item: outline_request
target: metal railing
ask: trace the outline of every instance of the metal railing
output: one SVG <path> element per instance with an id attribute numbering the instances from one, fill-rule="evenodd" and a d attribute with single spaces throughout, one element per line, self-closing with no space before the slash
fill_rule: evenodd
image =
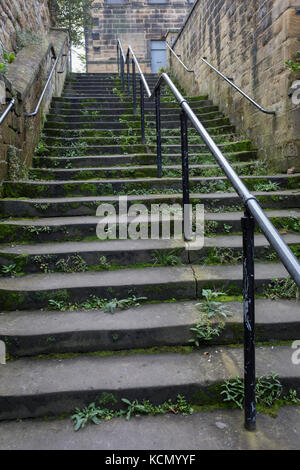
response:
<path id="1" fill-rule="evenodd" d="M 67 54 L 62 54 L 62 51 L 60 53 L 57 57 L 55 56 L 52 57 L 52 60 L 54 60 L 54 62 L 49 75 L 46 83 L 39 99 L 35 109 L 32 113 L 24 113 L 25 117 L 35 117 L 38 113 L 44 97 L 46 92 L 48 88 L 54 73 L 56 69 L 57 65 L 61 58 L 66 56 L 66 58 L 63 66 L 63 70 L 57 73 L 62 73 L 65 71 L 65 67 L 69 56 L 69 53 L 71 49 L 71 45 L 70 43 Z"/>
<path id="2" fill-rule="evenodd" d="M 1 114 L 0 119 L 0 125 L 2 125 L 2 124 L 5 120 L 14 107 L 16 102 L 15 99 L 11 99 L 8 106 L 7 107 L 3 113 Z"/>
<path id="3" fill-rule="evenodd" d="M 276 111 L 267 110 L 265 109 L 261 106 L 244 92 L 243 90 L 233 83 L 234 82 L 223 74 L 211 64 L 209 63 L 205 57 L 204 57 L 200 59 L 213 70 L 222 78 L 234 88 L 241 94 L 258 109 L 265 114 L 276 115 Z"/>
<path id="4" fill-rule="evenodd" d="M 190 73 L 194 73 L 194 70 L 189 69 L 182 61 L 180 58 L 175 52 L 170 45 L 166 42 L 166 45 L 171 52 L 183 67 L 186 71 Z"/>
<path id="5" fill-rule="evenodd" d="M 243 202 L 244 208 L 244 215 L 241 220 L 243 243 L 243 294 L 244 316 L 244 365 L 245 413 L 245 427 L 249 430 L 254 430 L 256 426 L 255 371 L 255 288 L 254 265 L 254 231 L 256 222 L 265 236 L 296 283 L 300 288 L 300 264 L 262 209 L 255 196 L 251 194 L 193 111 L 187 101 L 181 94 L 170 78 L 166 73 L 161 74 L 152 92 L 149 87 L 130 45 L 125 58 L 121 44 L 118 40 L 118 67 L 119 73 L 123 74 L 122 82 L 125 91 L 125 79 L 124 75 L 125 61 L 128 66 L 127 72 L 128 84 L 127 92 L 130 93 L 129 80 L 129 55 L 132 54 L 133 71 L 132 71 L 134 108 L 136 112 L 136 88 L 135 83 L 136 79 L 135 66 L 138 70 L 140 75 L 140 88 L 141 125 L 142 141 L 145 141 L 144 93 L 150 100 L 155 98 L 156 132 L 157 159 L 158 177 L 162 176 L 161 126 L 160 109 L 160 90 L 162 85 L 167 84 L 181 108 L 180 120 L 181 124 L 182 175 L 184 218 L 184 224 L 188 218 L 185 213 L 189 210 L 190 195 L 189 190 L 188 131 L 187 120 L 189 119 L 207 146 L 209 150 Z M 186 240 L 188 239 L 189 229 L 184 231 Z"/>

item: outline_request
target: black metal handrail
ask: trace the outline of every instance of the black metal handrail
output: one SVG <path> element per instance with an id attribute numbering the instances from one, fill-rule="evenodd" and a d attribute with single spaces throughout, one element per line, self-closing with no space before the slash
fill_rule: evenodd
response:
<path id="1" fill-rule="evenodd" d="M 189 69 L 183 62 L 180 58 L 175 52 L 170 45 L 166 42 L 166 45 L 171 52 L 183 67 L 186 71 L 190 73 L 194 73 L 194 70 Z"/>
<path id="2" fill-rule="evenodd" d="M 231 80 L 223 74 L 211 64 L 209 63 L 205 57 L 204 57 L 200 59 L 213 70 L 222 78 L 234 88 L 241 94 L 256 107 L 260 111 L 266 114 L 275 115 L 276 115 L 276 111 L 267 110 L 265 109 L 261 106 L 244 92 L 243 90 L 233 83 L 233 81 Z"/>
<path id="3" fill-rule="evenodd" d="M 59 72 L 58 70 L 58 74 L 62 74 L 64 73 L 68 62 L 69 56 L 70 52 L 71 54 L 72 44 L 70 43 L 67 53 L 62 55 L 61 58 L 65 57 L 65 61 L 64 61 L 62 69 Z"/>
<path id="4" fill-rule="evenodd" d="M 61 54 L 64 48 L 63 46 L 62 50 L 58 56 L 53 56 L 52 59 L 54 62 L 50 72 L 49 76 L 42 92 L 35 109 L 32 113 L 25 113 L 24 115 L 27 117 L 35 117 L 38 113 L 44 97 L 50 83 L 59 61 L 66 54 Z M 68 52 L 67 54 L 67 59 L 68 57 Z M 58 73 L 62 73 L 64 72 L 60 72 Z"/>
<path id="5" fill-rule="evenodd" d="M 251 194 L 192 110 L 188 102 L 181 94 L 168 75 L 164 72 L 159 78 L 152 93 L 147 85 L 146 91 L 149 99 L 155 98 L 157 159 L 158 177 L 162 176 L 161 128 L 160 109 L 160 91 L 162 84 L 166 84 L 172 92 L 181 108 L 182 179 L 183 195 L 183 208 L 189 210 L 188 204 L 190 200 L 189 187 L 188 138 L 187 118 L 189 118 L 224 173 L 243 202 L 244 208 L 244 215 L 241 219 L 243 238 L 243 282 L 244 316 L 244 377 L 245 399 L 245 427 L 249 430 L 254 430 L 256 426 L 255 373 L 255 288 L 254 265 L 254 230 L 256 222 L 273 248 L 276 252 L 289 273 L 300 288 L 300 264 L 262 209 L 255 196 Z M 145 78 L 142 74 L 140 79 L 141 93 L 141 102 L 142 142 L 145 138 L 144 115 L 144 84 Z M 133 53 L 133 79 L 135 83 L 135 65 L 139 64 Z M 136 107 L 136 88 L 133 82 L 134 105 Z M 129 65 L 129 53 L 133 52 L 129 45 L 126 60 Z M 184 230 L 186 240 L 189 239 L 189 228 Z M 186 210 L 184 210 L 184 223 L 190 218 L 186 216 Z M 140 75 L 142 71 L 138 65 Z"/>
<path id="6" fill-rule="evenodd" d="M 14 107 L 16 102 L 15 99 L 11 99 L 9 104 L 3 113 L 1 114 L 0 119 L 0 126 L 4 122 L 10 112 Z"/>

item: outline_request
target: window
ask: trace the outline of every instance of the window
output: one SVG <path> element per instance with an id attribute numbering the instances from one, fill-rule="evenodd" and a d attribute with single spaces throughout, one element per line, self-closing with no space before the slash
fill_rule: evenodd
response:
<path id="1" fill-rule="evenodd" d="M 125 2 L 125 0 L 106 0 L 107 4 L 124 4 Z"/>
<path id="2" fill-rule="evenodd" d="M 148 3 L 151 4 L 164 4 L 168 3 L 168 0 L 148 0 Z"/>

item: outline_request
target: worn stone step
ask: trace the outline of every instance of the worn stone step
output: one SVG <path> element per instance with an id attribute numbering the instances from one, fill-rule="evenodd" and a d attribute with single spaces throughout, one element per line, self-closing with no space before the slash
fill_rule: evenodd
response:
<path id="1" fill-rule="evenodd" d="M 181 299 L 195 299 L 202 288 L 217 288 L 242 293 L 242 265 L 224 266 L 207 266 L 191 265 L 189 266 L 157 267 L 136 269 L 126 269 L 102 272 L 31 274 L 15 278 L 0 278 L 0 307 L 3 311 L 32 309 L 39 308 L 47 308 L 51 299 L 59 301 L 64 300 L 72 303 L 85 301 L 91 295 L 95 295 L 101 298 L 116 298 L 121 299 L 126 298 L 132 293 L 138 297 L 146 297 L 148 301 L 156 300 Z M 287 277 L 287 272 L 282 264 L 270 263 L 256 263 L 255 286 L 256 292 L 261 292 L 268 283 L 274 278 L 283 279 Z"/>
<path id="2" fill-rule="evenodd" d="M 29 178 L 61 180 L 93 179 L 94 178 L 120 178 L 157 177 L 157 165 L 124 166 L 100 167 L 77 167 L 71 161 L 70 164 L 71 168 L 64 168 L 62 163 L 61 168 L 35 168 L 30 169 Z M 222 175 L 222 171 L 218 165 L 193 165 L 189 165 L 190 173 L 196 176 L 205 176 L 206 172 L 215 171 Z M 235 171 L 243 173 L 248 171 L 255 174 L 256 162 L 245 162 L 241 163 L 235 163 L 232 165 Z M 180 176 L 182 169 L 181 165 L 167 165 L 163 167 L 163 176 L 167 175 L 169 171 L 177 172 Z M 34 162 L 36 167 L 38 162 L 40 166 L 44 165 L 46 167 L 49 158 L 37 158 Z M 78 161 L 78 156 L 74 158 Z"/>
<path id="3" fill-rule="evenodd" d="M 92 112 L 96 110 L 101 114 L 102 110 L 106 108 L 106 106 L 102 106 L 100 107 L 98 102 L 90 102 L 82 104 L 74 103 L 71 104 L 61 101 L 59 102 L 53 102 L 50 108 L 50 112 L 58 112 L 59 109 L 59 114 L 78 114 L 77 110 L 78 111 L 87 110 Z M 205 101 L 197 101 L 193 102 L 193 109 L 197 109 L 200 113 L 211 112 L 220 112 L 217 106 L 212 105 L 210 100 Z M 180 108 L 176 104 L 167 102 L 161 102 L 161 111 L 164 112 L 165 110 L 172 109 L 176 111 Z M 119 102 L 118 105 L 114 106 L 118 109 L 124 109 L 124 114 L 130 108 L 132 108 L 132 104 L 127 102 Z M 145 102 L 145 109 L 153 109 L 154 111 L 155 104 L 151 102 Z M 112 104 L 116 104 L 114 101 Z M 139 103 L 138 108 L 139 110 Z"/>
<path id="4" fill-rule="evenodd" d="M 39 213 L 40 219 L 11 219 L 0 222 L 0 243 L 20 243 L 29 242 L 42 243 L 47 242 L 46 248 L 50 249 L 48 244 L 51 240 L 52 243 L 66 241 L 80 241 L 84 239 L 96 238 L 96 228 L 101 218 L 95 216 L 96 210 L 96 206 L 93 212 L 93 216 L 77 216 L 63 217 L 60 213 L 58 217 L 48 217 L 49 205 L 40 205 L 36 204 L 35 208 Z M 205 212 L 205 230 L 208 235 L 221 234 L 231 234 L 225 240 L 229 248 L 232 248 L 231 243 L 233 233 L 241 232 L 241 217 L 243 216 L 242 207 L 234 206 L 234 212 L 221 212 L 226 209 L 221 206 L 219 212 L 211 213 Z M 297 232 L 300 218 L 300 210 L 294 209 L 286 210 L 272 210 L 266 211 L 266 214 L 278 230 L 283 233 L 290 232 Z M 116 222 L 118 231 L 121 222 L 117 216 Z M 173 226 L 170 222 L 170 230 L 173 235 Z M 130 218 L 125 223 L 131 222 Z M 191 252 L 190 257 L 194 256 Z M 181 216 L 178 213 L 176 217 Z M 211 242 L 214 243 L 214 237 Z M 13 246 L 11 251 L 14 252 Z M 290 238 L 287 239 L 292 242 Z"/>
<path id="5" fill-rule="evenodd" d="M 43 154 L 45 156 L 80 156 L 85 155 L 92 156 L 109 154 L 110 155 L 114 155 L 128 153 L 156 153 L 156 145 L 152 144 L 146 144 L 130 142 L 125 138 L 118 143 L 114 144 L 103 144 L 101 139 L 90 139 L 90 144 L 85 144 L 80 146 L 80 141 L 78 141 L 78 145 L 70 145 L 73 140 L 65 141 L 57 139 L 59 146 L 49 145 Z M 217 145 L 223 153 L 243 151 L 249 151 L 253 150 L 251 141 L 241 141 L 237 142 L 222 143 Z M 162 151 L 163 155 L 172 154 L 176 153 L 181 155 L 181 144 L 176 145 L 164 144 L 162 147 Z M 207 148 L 205 144 L 190 144 L 189 148 L 190 154 L 207 152 Z M 54 137 L 53 140 L 53 144 L 57 142 Z"/>
<path id="6" fill-rule="evenodd" d="M 48 217 L 56 217 L 84 215 L 95 215 L 98 206 L 103 203 L 108 203 L 114 205 L 118 213 L 119 196 L 109 196 L 77 197 L 58 198 L 12 198 L 0 199 L 0 211 L 4 217 L 30 217 L 45 216 L 45 209 Z M 295 190 L 287 191 L 259 192 L 254 191 L 253 194 L 259 201 L 263 209 L 293 209 L 300 208 L 299 191 Z M 191 193 L 190 198 L 191 204 L 203 203 L 207 211 L 211 209 L 221 208 L 225 210 L 232 207 L 241 206 L 241 201 L 238 195 L 234 193 L 221 193 L 197 194 Z M 163 194 L 141 195 L 128 196 L 128 203 L 143 203 L 148 209 L 151 208 L 151 204 L 180 204 L 182 200 L 182 196 L 179 192 L 178 194 Z"/>
<path id="7" fill-rule="evenodd" d="M 175 399 L 179 392 L 189 400 L 201 404 L 209 402 L 221 402 L 220 393 L 220 385 L 226 380 L 233 379 L 235 375 L 243 376 L 243 349 L 223 346 L 220 348 L 206 348 L 206 355 L 201 351 L 183 355 L 177 354 L 134 355 L 122 357 L 100 357 L 80 356 L 67 359 L 52 359 L 37 360 L 33 358 L 20 359 L 9 362 L 3 368 L 0 386 L 0 419 L 10 419 L 36 417 L 48 415 L 58 415 L 71 412 L 77 407 L 81 408 L 92 402 L 97 402 L 103 392 L 113 393 L 121 407 L 121 399 L 125 397 L 131 401 L 149 399 L 154 403 L 162 403 L 170 398 Z M 261 346 L 256 349 L 257 367 L 257 377 L 277 371 L 285 393 L 290 388 L 298 388 L 300 384 L 300 376 L 299 367 L 291 362 L 291 348 L 287 346 Z"/>
<path id="8" fill-rule="evenodd" d="M 79 353 L 108 350 L 113 351 L 166 346 L 189 345 L 193 334 L 190 329 L 196 325 L 200 319 L 201 307 L 194 302 L 185 302 L 146 304 L 123 311 L 119 310 L 113 315 L 102 310 L 56 311 L 36 311 L 12 312 L 0 316 L 0 340 L 5 341 L 7 354 L 14 357 L 31 356 L 58 353 Z M 282 300 L 274 301 L 258 299 L 255 306 L 256 316 L 256 342 L 269 342 L 292 340 L 300 335 L 299 302 Z M 238 344 L 243 343 L 243 303 L 235 301 L 224 304 L 227 312 L 226 325 L 219 336 L 209 341 L 209 345 Z M 208 346 L 207 342 L 203 340 L 200 344 Z"/>
<path id="9" fill-rule="evenodd" d="M 174 261 L 174 265 L 179 264 L 197 263 L 212 264 L 235 264 L 241 262 L 242 256 L 242 236 L 233 234 L 229 236 L 217 236 L 205 238 L 204 245 L 200 244 L 198 249 L 188 251 L 182 235 L 182 240 L 172 238 L 168 240 L 164 239 L 115 240 L 99 241 L 69 241 L 57 243 L 42 243 L 26 245 L 0 245 L 0 264 L 5 265 L 16 264 L 15 272 L 20 273 L 59 272 L 80 271 L 84 272 L 88 270 L 99 271 L 111 270 L 119 267 L 132 266 L 142 267 L 146 264 L 154 266 L 159 266 L 161 262 L 158 253 L 167 257 L 169 253 L 175 255 L 178 261 Z M 270 247 L 268 242 L 263 235 L 255 235 L 255 257 L 259 260 L 269 260 L 274 252 Z M 295 248 L 300 255 L 300 234 L 284 234 L 283 239 L 291 248 Z M 94 224 L 93 231 L 87 232 L 87 236 L 93 233 L 96 237 L 96 228 Z M 83 265 L 73 264 L 79 256 Z M 173 223 L 170 222 L 170 231 L 173 235 Z M 65 225 L 65 237 L 69 233 Z M 129 223 L 133 222 L 135 218 L 129 218 Z M 107 220 L 102 226 L 107 227 Z M 122 225 L 127 227 L 127 221 Z M 88 228 L 82 224 L 81 228 Z M 177 222 L 183 219 L 178 217 Z M 100 217 L 97 222 L 100 226 Z M 161 232 L 161 221 L 159 221 L 160 228 Z M 118 220 L 118 232 L 120 223 Z M 66 239 L 72 240 L 72 236 Z M 148 222 L 146 218 L 144 223 Z"/>
<path id="10" fill-rule="evenodd" d="M 156 163 L 157 159 L 156 154 L 152 154 L 147 154 L 108 155 L 98 156 L 74 156 L 68 157 L 60 156 L 54 157 L 56 156 L 36 156 L 32 159 L 35 167 L 62 168 L 71 167 L 69 168 L 83 167 L 87 168 L 104 166 L 103 167 L 118 165 L 152 165 Z M 231 152 L 226 154 L 226 158 L 233 164 L 237 162 L 243 162 L 247 163 L 256 159 L 257 157 L 257 152 L 253 150 L 251 151 Z M 195 154 L 189 153 L 190 164 L 199 164 L 203 165 L 215 162 L 214 157 L 208 153 Z M 167 167 L 170 163 L 175 165 L 181 163 L 181 158 L 180 154 L 165 154 L 163 158 L 163 168 Z M 169 162 L 165 165 L 165 159 Z"/>
<path id="11" fill-rule="evenodd" d="M 3 182 L 3 193 L 5 197 L 33 197 L 37 196 L 41 197 L 76 196 L 111 195 L 121 193 L 127 194 L 127 192 L 134 191 L 160 190 L 171 189 L 175 191 L 182 192 L 182 177 L 169 177 L 155 178 L 138 178 L 132 179 L 128 178 L 118 179 L 113 179 L 105 178 L 101 180 L 87 179 L 78 180 L 46 181 L 48 180 L 37 181 Z M 282 175 L 256 176 L 241 176 L 240 178 L 250 190 L 255 189 L 257 185 L 264 185 L 273 184 L 278 185 L 271 189 L 299 189 L 300 174 L 296 174 L 290 175 L 284 174 Z M 204 191 L 203 193 L 220 191 L 227 192 L 233 189 L 226 177 L 189 177 L 190 192 Z"/>

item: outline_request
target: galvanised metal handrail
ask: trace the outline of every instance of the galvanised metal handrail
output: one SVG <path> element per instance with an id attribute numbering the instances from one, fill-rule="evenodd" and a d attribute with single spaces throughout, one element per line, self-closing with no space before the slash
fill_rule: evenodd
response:
<path id="1" fill-rule="evenodd" d="M 146 90 L 149 99 L 155 98 L 156 119 L 157 155 L 158 177 L 162 176 L 161 128 L 160 111 L 160 91 L 162 84 L 166 84 L 174 95 L 181 109 L 181 116 L 182 177 L 183 195 L 183 206 L 189 210 L 188 205 L 190 201 L 189 186 L 188 139 L 188 132 L 187 119 L 189 118 L 210 151 L 243 202 L 244 206 L 244 215 L 241 219 L 243 238 L 243 281 L 244 325 L 244 378 L 245 400 L 245 427 L 249 430 L 254 430 L 256 426 L 255 371 L 255 288 L 254 265 L 254 233 L 255 223 L 257 223 L 272 247 L 276 252 L 289 273 L 300 288 L 300 264 L 288 246 L 265 214 L 260 205 L 236 173 L 191 108 L 188 102 L 181 94 L 168 75 L 164 72 L 159 78 L 152 93 Z M 141 86 L 141 121 L 144 122 L 144 81 L 141 76 L 140 82 Z M 144 138 L 143 132 L 146 130 L 142 128 L 142 141 Z M 184 211 L 184 221 L 188 220 Z M 134 55 L 133 63 L 138 62 Z M 136 94 L 135 85 L 132 90 Z M 135 82 L 135 72 L 132 78 Z M 142 70 L 138 66 L 139 73 Z M 185 234 L 190 231 L 185 230 Z M 131 47 L 128 52 L 132 51 Z"/>
<path id="2" fill-rule="evenodd" d="M 65 60 L 61 71 L 60 69 L 58 72 L 58 74 L 61 74 L 65 72 L 66 67 L 69 57 L 70 52 L 71 54 L 72 44 L 70 43 L 67 53 L 62 55 L 61 58 L 65 57 Z"/>
<path id="3" fill-rule="evenodd" d="M 48 78 L 41 95 L 35 109 L 32 113 L 25 113 L 24 115 L 27 117 L 35 117 L 38 113 L 42 102 L 49 85 L 51 81 L 53 75 L 56 69 L 58 63 L 61 58 L 62 57 L 66 55 L 61 53 L 63 52 L 61 51 L 58 57 L 54 56 L 52 58 L 54 61 L 51 71 Z M 68 53 L 67 56 L 68 58 Z M 63 72 L 58 72 L 61 73 Z"/>
<path id="4" fill-rule="evenodd" d="M 168 47 L 171 52 L 176 58 L 184 68 L 187 72 L 191 72 L 194 73 L 194 70 L 189 69 L 182 61 L 172 48 L 166 41 L 166 46 Z"/>
<path id="5" fill-rule="evenodd" d="M 9 104 L 3 113 L 1 114 L 0 119 L 0 126 L 4 122 L 7 117 L 9 113 L 14 107 L 16 102 L 15 99 L 11 99 Z"/>
<path id="6" fill-rule="evenodd" d="M 265 109 L 261 106 L 244 92 L 243 90 L 233 83 L 233 81 L 231 80 L 223 74 L 211 64 L 209 63 L 205 57 L 204 57 L 200 59 L 213 70 L 241 94 L 256 107 L 260 111 L 266 114 L 275 115 L 276 115 L 276 111 L 267 110 Z"/>

